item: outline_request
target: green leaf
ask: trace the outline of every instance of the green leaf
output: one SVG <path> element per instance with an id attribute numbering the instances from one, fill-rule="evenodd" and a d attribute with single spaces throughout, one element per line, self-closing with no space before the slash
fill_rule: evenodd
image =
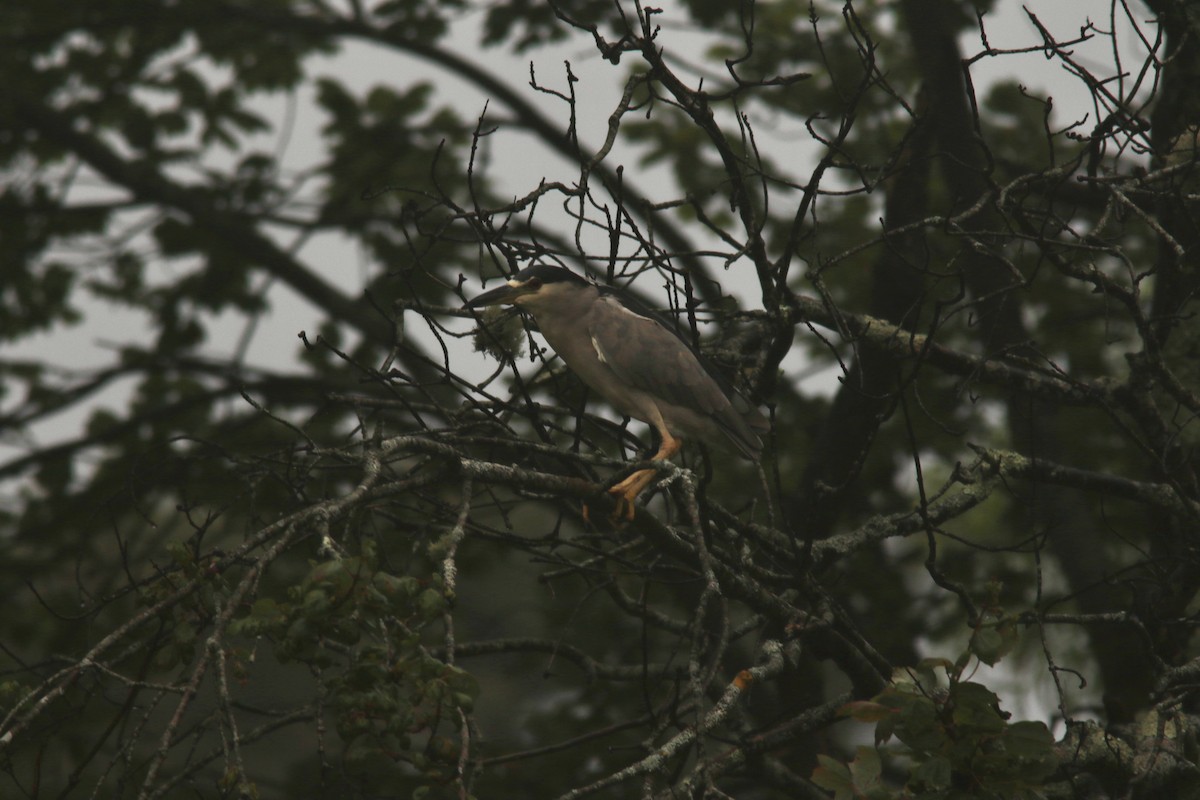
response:
<path id="1" fill-rule="evenodd" d="M 1039 721 L 1018 721 L 1008 726 L 1006 733 L 1009 743 L 1010 751 L 1022 757 L 1039 757 L 1054 746 L 1054 738 L 1046 725 Z"/>
<path id="2" fill-rule="evenodd" d="M 834 792 L 836 800 L 849 800 L 854 797 L 854 787 L 849 768 L 840 762 L 824 754 L 817 754 L 818 765 L 812 773 L 811 779 L 817 786 Z"/>
<path id="3" fill-rule="evenodd" d="M 1058 766 L 1058 762 L 1053 735 L 1044 723 L 1036 721 L 1021 721 L 1009 725 L 1005 730 L 1002 742 L 1007 753 L 1020 761 L 1020 773 L 1031 783 L 1039 783 L 1054 773 Z"/>
<path id="4" fill-rule="evenodd" d="M 332 605 L 328 594 L 324 590 L 314 588 L 305 593 L 302 602 L 303 608 L 305 613 L 310 616 L 322 615 L 329 611 Z"/>
<path id="5" fill-rule="evenodd" d="M 430 588 L 421 592 L 417 599 L 417 607 L 419 611 L 425 619 L 430 620 L 440 617 L 445 608 L 445 599 L 440 591 Z"/>
<path id="6" fill-rule="evenodd" d="M 856 756 L 849 766 L 849 770 L 854 787 L 860 795 L 864 795 L 880 787 L 882 767 L 878 751 L 873 747 L 859 746 L 856 750 Z"/>
<path id="7" fill-rule="evenodd" d="M 910 776 L 910 784 L 924 789 L 937 791 L 946 789 L 951 785 L 953 770 L 950 760 L 942 755 L 933 755 L 918 764 L 913 770 Z"/>
<path id="8" fill-rule="evenodd" d="M 998 733 L 1005 728 L 1005 717 L 999 709 L 999 698 L 983 685 L 972 682 L 964 682 L 953 685 L 949 691 L 953 708 L 953 719 L 956 724 L 983 733 Z"/>
<path id="9" fill-rule="evenodd" d="M 894 708 L 897 712 L 893 718 L 882 720 L 877 727 L 876 739 L 885 739 L 893 734 L 909 747 L 920 752 L 936 751 L 944 744 L 945 734 L 938 718 L 938 710 L 931 698 L 896 687 L 875 698 L 880 702 Z"/>
<path id="10" fill-rule="evenodd" d="M 1019 635 L 1015 625 L 1009 620 L 1004 620 L 1000 622 L 984 624 L 974 630 L 969 643 L 969 651 L 986 664 L 992 667 L 997 663 L 1015 647 L 1019 639 Z"/>

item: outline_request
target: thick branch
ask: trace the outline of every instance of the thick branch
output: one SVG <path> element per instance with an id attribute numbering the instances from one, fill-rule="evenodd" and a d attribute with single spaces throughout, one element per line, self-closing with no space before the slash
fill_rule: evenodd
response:
<path id="1" fill-rule="evenodd" d="M 964 353 L 935 343 L 929 336 L 914 333 L 869 315 L 833 311 L 817 299 L 797 295 L 795 308 L 788 318 L 792 324 L 811 322 L 848 334 L 857 343 L 886 352 L 904 359 L 920 359 L 943 371 L 979 382 L 1003 387 L 1012 391 L 1068 405 L 1100 406 L 1115 402 L 1114 393 L 1119 384 L 1113 379 L 1103 378 L 1085 381 L 1030 364 L 1019 366 L 1006 361 Z"/>

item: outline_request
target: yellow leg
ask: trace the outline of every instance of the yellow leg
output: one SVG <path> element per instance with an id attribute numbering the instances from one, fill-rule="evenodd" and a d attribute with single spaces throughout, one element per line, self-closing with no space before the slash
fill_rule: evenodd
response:
<path id="1" fill-rule="evenodd" d="M 658 473 L 652 469 L 644 469 L 635 472 L 609 489 L 608 493 L 614 496 L 616 507 L 613 514 L 614 519 L 622 517 L 630 521 L 634 518 L 635 503 L 637 496 L 652 483 Z M 673 437 L 666 430 L 659 430 L 662 437 L 662 444 L 659 450 L 651 459 L 655 461 L 667 460 L 682 448 L 682 441 Z"/>

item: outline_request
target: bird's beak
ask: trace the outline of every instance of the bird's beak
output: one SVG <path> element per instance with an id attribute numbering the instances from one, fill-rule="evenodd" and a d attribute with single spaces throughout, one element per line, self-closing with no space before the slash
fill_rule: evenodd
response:
<path id="1" fill-rule="evenodd" d="M 518 297 L 529 292 L 527 288 L 521 284 L 513 282 L 508 283 L 483 293 L 471 299 L 465 304 L 465 308 L 472 309 L 489 306 L 514 303 Z"/>

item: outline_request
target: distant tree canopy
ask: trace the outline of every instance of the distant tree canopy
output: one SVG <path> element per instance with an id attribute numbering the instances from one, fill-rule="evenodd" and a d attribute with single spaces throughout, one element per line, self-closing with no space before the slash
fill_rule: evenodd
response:
<path id="1" fill-rule="evenodd" d="M 1001 32 L 990 0 L 716 2 L 349 0 L 11 0 L 0 7 L 0 443 L 0 797 L 574 798 L 1200 798 L 1197 616 L 1200 611 L 1200 332 L 1195 303 L 1200 274 L 1200 13 L 1187 0 L 1113 0 L 1063 31 L 1027 11 Z M 633 292 L 676 323 L 772 420 L 761 465 L 688 445 L 629 523 L 611 520 L 605 490 L 654 450 L 647 429 L 597 402 L 515 311 L 478 317 L 461 306 L 484 286 L 533 262 L 558 264 Z M 1087 112 L 1066 116 L 1032 83 L 984 78 L 1033 59 L 1066 78 Z"/>

